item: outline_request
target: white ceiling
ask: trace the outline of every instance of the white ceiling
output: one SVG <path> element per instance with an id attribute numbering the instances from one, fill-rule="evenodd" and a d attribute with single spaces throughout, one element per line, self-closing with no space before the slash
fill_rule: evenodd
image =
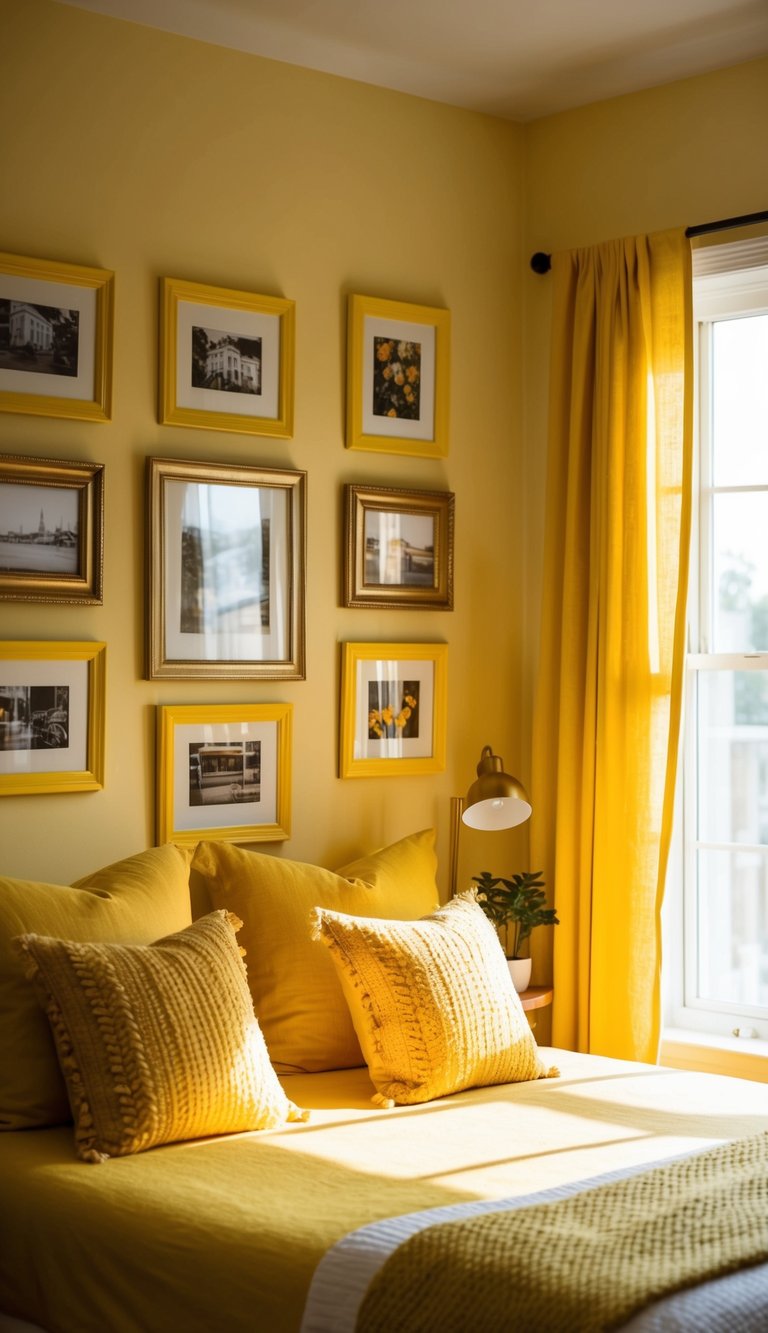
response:
<path id="1" fill-rule="evenodd" d="M 240 50 L 514 120 L 528 121 L 543 115 L 736 64 L 768 54 L 768 0 L 58 0 L 63 3 Z"/>

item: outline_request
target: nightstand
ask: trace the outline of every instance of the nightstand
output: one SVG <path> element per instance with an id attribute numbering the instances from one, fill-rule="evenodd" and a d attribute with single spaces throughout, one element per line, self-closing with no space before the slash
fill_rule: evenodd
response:
<path id="1" fill-rule="evenodd" d="M 530 1011 L 545 1007 L 551 1004 L 553 999 L 553 986 L 532 986 L 520 994 L 520 999 L 524 1010 L 529 1013 L 529 1023 L 532 1029 L 535 1029 L 536 1023 L 535 1018 L 530 1016 Z"/>

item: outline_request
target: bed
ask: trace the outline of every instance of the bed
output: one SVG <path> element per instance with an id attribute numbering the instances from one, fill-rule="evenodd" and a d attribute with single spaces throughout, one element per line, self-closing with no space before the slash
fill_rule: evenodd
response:
<path id="1" fill-rule="evenodd" d="M 372 1079 L 376 1061 L 339 1068 L 295 1069 L 301 1029 L 308 1064 L 335 1060 L 356 1032 L 342 1023 L 343 986 L 307 929 L 307 955 L 322 961 L 322 976 L 294 978 L 289 1007 L 279 1010 L 281 941 L 267 931 L 270 914 L 285 897 L 321 899 L 339 888 L 348 907 L 350 885 L 357 885 L 370 909 L 392 870 L 401 883 L 404 853 L 360 861 L 333 883 L 287 865 L 263 866 L 248 853 L 208 848 L 199 862 L 215 875 L 214 898 L 228 902 L 243 891 L 244 871 L 259 867 L 259 904 L 250 944 L 261 938 L 262 959 L 251 972 L 260 989 L 280 1090 L 309 1117 L 263 1129 L 190 1137 L 90 1163 L 75 1156 L 71 1121 L 17 1125 L 0 1134 L 0 1330 L 36 1327 L 54 1333 L 148 1333 L 183 1327 L 185 1332 L 366 1333 L 366 1294 L 400 1243 L 419 1231 L 512 1207 L 567 1198 L 572 1192 L 633 1173 L 644 1179 L 661 1162 L 699 1159 L 723 1145 L 763 1140 L 768 1130 L 768 1093 L 762 1084 L 561 1051 L 536 1050 L 544 1072 L 558 1075 L 500 1082 L 394 1106 Z M 747 1263 L 702 1285 L 650 1301 L 620 1325 L 636 1333 L 689 1328 L 727 1333 L 768 1329 L 768 1276 L 758 1247 Z M 120 884 L 141 897 L 150 882 L 153 903 L 176 896 L 179 919 L 191 914 L 184 900 L 189 858 L 166 851 L 120 869 Z M 416 848 L 425 872 L 420 894 L 411 844 L 405 848 L 410 912 L 416 918 L 432 893 L 431 839 L 420 836 Z M 114 868 L 80 882 L 81 902 L 95 909 L 118 900 Z M 307 1057 L 307 1024 L 328 1008 L 330 993 L 340 1023 L 323 1026 L 323 1040 Z M 427 1330 L 438 1326 L 408 1303 L 389 1327 Z M 502 1323 L 476 1313 L 455 1326 L 468 1329 L 515 1327 L 510 1305 Z M 110 940 L 125 923 L 99 925 L 91 914 L 84 934 Z M 12 1053 L 12 1035 L 0 1051 L 0 1085 Z M 7 1010 L 12 982 L 0 970 L 0 999 Z M 287 958 L 295 953 L 294 920 L 282 940 Z M 556 1305 L 542 1286 L 543 1329 Z M 546 1253 L 536 1251 L 535 1270 L 546 1272 Z M 297 922 L 306 918 L 306 901 L 296 902 Z M 10 924 L 19 929 L 19 897 Z M 303 997 L 310 1010 L 297 1021 Z M 382 933 L 392 924 L 381 910 Z"/>

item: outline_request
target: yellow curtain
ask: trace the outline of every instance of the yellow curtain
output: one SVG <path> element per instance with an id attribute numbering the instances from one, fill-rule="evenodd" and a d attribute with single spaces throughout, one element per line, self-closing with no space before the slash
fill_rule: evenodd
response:
<path id="1" fill-rule="evenodd" d="M 656 1060 L 660 1025 L 660 909 L 671 830 L 681 702 L 691 504 L 691 251 L 682 231 L 617 241 L 554 256 L 549 451 L 541 653 L 534 720 L 532 779 L 532 865 L 544 867 L 561 923 L 553 932 L 554 966 L 553 1043 L 564 1047 L 638 1060 Z"/>

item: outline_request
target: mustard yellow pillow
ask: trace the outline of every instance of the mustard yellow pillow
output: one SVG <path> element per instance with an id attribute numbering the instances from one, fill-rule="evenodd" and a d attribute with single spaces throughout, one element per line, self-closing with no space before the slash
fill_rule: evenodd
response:
<path id="1" fill-rule="evenodd" d="M 198 845 L 191 868 L 205 876 L 211 905 L 234 912 L 245 923 L 239 937 L 245 948 L 247 972 L 255 1008 L 274 1067 L 280 1072 L 310 1072 L 363 1065 L 364 1060 L 331 959 L 322 945 L 311 937 L 310 913 L 317 906 L 377 918 L 413 919 L 433 910 L 438 903 L 434 830 L 424 830 L 342 868 L 336 873 L 313 865 L 248 851 L 222 842 L 203 842 Z"/>
<path id="2" fill-rule="evenodd" d="M 320 908 L 313 913 L 315 933 L 329 947 L 377 1094 L 373 1101 L 385 1105 L 419 1103 L 476 1086 L 525 1081 L 558 1074 L 544 1065 L 510 976 L 498 937 L 471 893 L 459 896 L 418 922 L 386 922 L 357 918 Z"/>
<path id="3" fill-rule="evenodd" d="M 67 886 L 0 877 L 0 1130 L 59 1124 L 70 1119 L 69 1105 L 49 1027 L 10 943 L 14 936 L 29 932 L 80 940 L 144 943 L 185 927 L 191 922 L 188 879 L 191 853 L 166 843 L 103 868 Z"/>
<path id="4" fill-rule="evenodd" d="M 25 935 L 14 941 L 50 1022 L 74 1117 L 76 1153 L 83 1161 L 98 1162 L 179 1140 L 274 1127 L 290 1120 L 307 1118 L 287 1098 L 272 1070 L 253 1008 L 236 934 L 241 922 L 229 913 L 213 912 L 182 931 L 148 945 L 96 944 Z"/>

